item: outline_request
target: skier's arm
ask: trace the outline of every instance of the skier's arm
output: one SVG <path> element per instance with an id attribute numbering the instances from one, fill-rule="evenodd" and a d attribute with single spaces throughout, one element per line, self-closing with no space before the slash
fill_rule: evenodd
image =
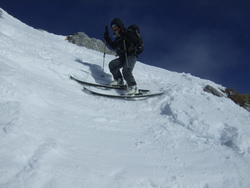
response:
<path id="1" fill-rule="evenodd" d="M 108 26 L 105 27 L 104 38 L 107 43 L 112 49 L 116 49 L 117 48 L 117 44 L 114 42 L 112 40 L 109 36 Z"/>

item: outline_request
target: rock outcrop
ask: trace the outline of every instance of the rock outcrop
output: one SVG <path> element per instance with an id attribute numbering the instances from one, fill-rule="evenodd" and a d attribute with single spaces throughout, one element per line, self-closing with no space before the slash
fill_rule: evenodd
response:
<path id="1" fill-rule="evenodd" d="M 235 102 L 235 103 L 244 108 L 248 111 L 250 112 L 250 95 L 245 94 L 241 94 L 237 92 L 233 89 L 218 90 L 209 85 L 207 85 L 203 90 L 212 94 L 216 96 L 221 97 L 225 96 L 229 98 Z"/>
<path id="2" fill-rule="evenodd" d="M 226 89 L 224 92 L 227 94 L 228 98 L 229 98 L 235 102 L 237 104 L 244 108 L 250 112 L 250 95 L 245 94 L 241 94 L 232 89 Z"/>
<path id="3" fill-rule="evenodd" d="M 72 43 L 77 45 L 80 46 L 87 47 L 85 48 L 91 49 L 104 53 L 104 49 L 107 52 L 105 53 L 115 55 L 115 53 L 116 52 L 112 51 L 106 47 L 106 50 L 105 48 L 105 44 L 100 40 L 99 39 L 91 38 L 83 32 L 78 32 L 74 34 L 66 37 L 66 41 L 67 40 Z"/>

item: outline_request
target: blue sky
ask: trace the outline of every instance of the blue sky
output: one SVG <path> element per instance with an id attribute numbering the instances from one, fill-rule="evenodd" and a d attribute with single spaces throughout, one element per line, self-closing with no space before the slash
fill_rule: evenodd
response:
<path id="1" fill-rule="evenodd" d="M 189 73 L 204 79 L 208 79 L 220 84 L 229 88 L 233 88 L 241 93 L 245 93 L 250 94 L 250 83 L 249 85 L 250 65 L 250 2 L 246 0 L 156 0 L 152 1 L 146 0 L 127 0 L 125 1 L 113 0 L 23 0 L 1 0 L 0 6 L 10 14 L 25 23 L 35 28 L 43 29 L 49 32 L 61 35 L 70 35 L 82 31 L 90 36 L 103 40 L 104 25 L 110 25 L 111 20 L 116 17 L 121 18 L 126 26 L 136 23 L 140 28 L 144 41 L 145 49 L 139 60 L 147 64 L 167 69 L 172 71 Z"/>

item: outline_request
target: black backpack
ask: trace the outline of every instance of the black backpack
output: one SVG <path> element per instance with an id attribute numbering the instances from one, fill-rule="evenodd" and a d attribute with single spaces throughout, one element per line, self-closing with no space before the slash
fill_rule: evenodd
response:
<path id="1" fill-rule="evenodd" d="M 134 24 L 132 25 L 131 25 L 126 29 L 128 30 L 136 33 L 137 39 L 136 43 L 134 44 L 136 47 L 137 48 L 136 53 L 138 55 L 142 53 L 144 49 L 144 46 L 142 38 L 140 34 L 140 31 L 138 26 Z"/>

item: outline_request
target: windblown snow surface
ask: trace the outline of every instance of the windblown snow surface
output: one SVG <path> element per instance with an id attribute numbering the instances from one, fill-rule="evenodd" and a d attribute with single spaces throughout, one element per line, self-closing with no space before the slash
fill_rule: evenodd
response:
<path id="1" fill-rule="evenodd" d="M 0 188 L 173 188 L 182 188 L 186 187 L 195 188 L 250 188 L 250 113 L 224 97 L 219 98 L 203 91 L 203 87 L 208 84 L 216 88 L 223 87 L 208 80 L 200 79 L 189 74 L 172 72 L 137 62 L 134 72 L 139 88 L 149 89 L 153 92 L 166 92 L 163 96 L 137 101 L 113 99 L 94 96 L 82 91 L 82 86 L 69 78 L 71 74 L 90 82 L 103 83 L 111 81 L 111 76 L 108 70 L 108 62 L 116 57 L 106 54 L 104 78 L 102 76 L 103 54 L 98 52 L 74 45 L 65 41 L 65 37 L 56 35 L 35 29 L 19 21 L 0 9 L 2 13 L 0 21 Z M 116 92 L 118 91 L 106 90 L 91 87 L 100 92 Z"/>

